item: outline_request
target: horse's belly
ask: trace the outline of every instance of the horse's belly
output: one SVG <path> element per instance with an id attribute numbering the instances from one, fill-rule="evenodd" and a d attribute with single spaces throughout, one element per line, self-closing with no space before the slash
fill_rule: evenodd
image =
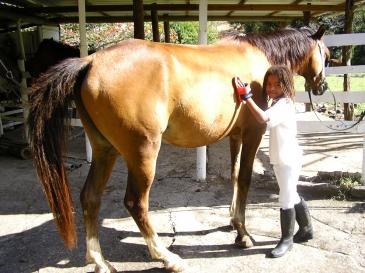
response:
<path id="1" fill-rule="evenodd" d="M 173 114 L 169 120 L 168 125 L 162 137 L 165 142 L 182 147 L 197 147 L 207 145 L 215 142 L 229 135 L 232 129 L 239 126 L 241 118 L 239 114 L 242 108 L 238 106 L 225 111 L 221 111 L 217 114 L 210 114 L 208 110 L 203 113 L 204 108 L 203 108 L 189 116 L 185 113 Z"/>

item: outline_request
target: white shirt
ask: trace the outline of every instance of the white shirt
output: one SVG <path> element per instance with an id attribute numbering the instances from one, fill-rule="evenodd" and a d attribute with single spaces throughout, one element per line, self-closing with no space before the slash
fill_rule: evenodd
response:
<path id="1" fill-rule="evenodd" d="M 269 149 L 270 163 L 273 164 L 279 164 L 293 166 L 297 166 L 301 164 L 302 156 L 302 151 L 298 143 L 296 136 L 297 132 L 297 128 L 295 114 L 295 107 L 293 101 L 288 98 L 279 98 L 269 109 L 265 111 L 269 118 L 267 125 L 270 131 Z"/>

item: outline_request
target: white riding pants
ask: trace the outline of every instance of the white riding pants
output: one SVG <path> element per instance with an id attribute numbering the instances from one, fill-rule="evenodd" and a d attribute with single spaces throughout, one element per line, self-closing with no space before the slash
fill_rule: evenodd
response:
<path id="1" fill-rule="evenodd" d="M 275 164 L 273 167 L 278 184 L 280 189 L 279 196 L 279 203 L 282 209 L 287 209 L 294 208 L 294 206 L 300 202 L 300 198 L 297 192 L 297 185 L 301 168 L 301 165 L 299 164 L 296 166 L 283 165 L 279 164 Z"/>

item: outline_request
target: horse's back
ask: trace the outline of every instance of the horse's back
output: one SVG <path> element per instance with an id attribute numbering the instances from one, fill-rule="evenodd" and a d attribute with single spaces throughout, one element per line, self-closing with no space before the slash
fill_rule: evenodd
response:
<path id="1" fill-rule="evenodd" d="M 138 40 L 131 40 L 93 54 L 92 64 L 86 80 L 83 85 L 82 98 L 86 108 L 92 119 L 98 128 L 113 139 L 118 139 L 121 135 L 133 133 L 146 136 L 153 139 L 162 136 L 168 142 L 179 146 L 192 147 L 203 145 L 214 142 L 229 134 L 230 130 L 237 124 L 241 107 L 236 101 L 232 85 L 232 77 L 245 73 L 244 65 L 240 59 L 243 53 L 234 47 L 218 46 L 186 46 L 155 43 Z M 251 79 L 252 75 L 248 71 L 244 77 Z"/>

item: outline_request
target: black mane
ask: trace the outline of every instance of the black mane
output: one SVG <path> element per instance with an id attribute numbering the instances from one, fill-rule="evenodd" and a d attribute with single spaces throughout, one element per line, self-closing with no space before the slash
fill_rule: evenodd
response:
<path id="1" fill-rule="evenodd" d="M 260 49 L 265 54 L 272 65 L 283 64 L 289 64 L 292 71 L 301 64 L 307 58 L 302 58 L 307 56 L 313 44 L 313 40 L 310 36 L 314 33 L 310 28 L 293 29 L 289 28 L 287 29 L 283 29 L 275 32 L 261 33 L 251 33 L 244 35 L 236 35 L 229 37 L 232 39 L 239 42 L 246 42 Z"/>

